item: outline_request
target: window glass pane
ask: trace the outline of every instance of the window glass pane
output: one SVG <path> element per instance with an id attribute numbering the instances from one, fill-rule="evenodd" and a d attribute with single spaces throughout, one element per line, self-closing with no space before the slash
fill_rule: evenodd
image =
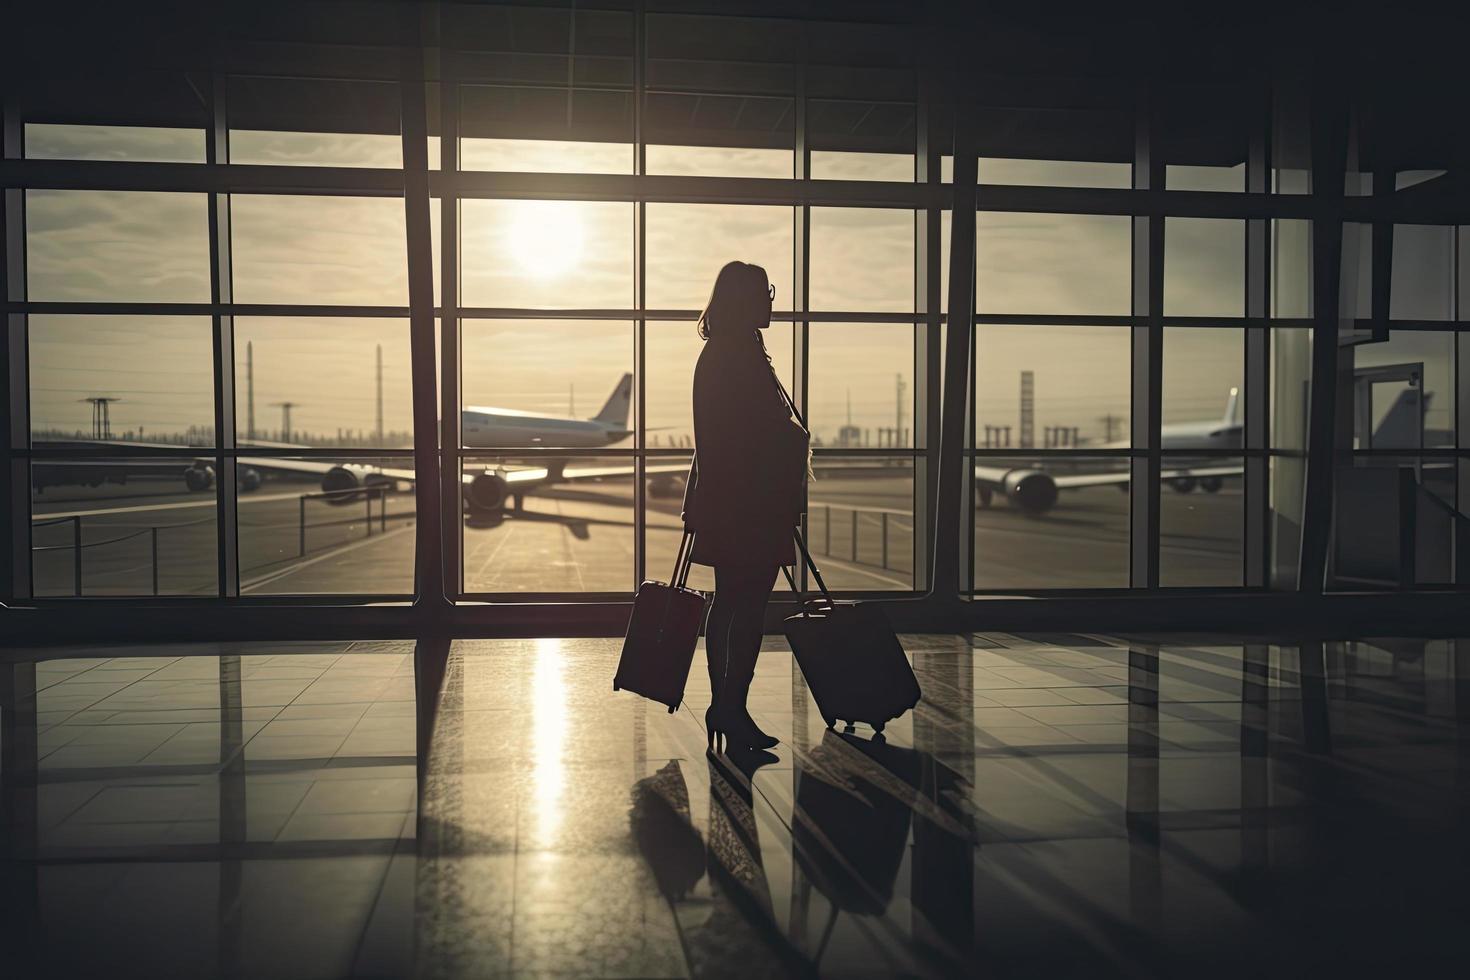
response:
<path id="1" fill-rule="evenodd" d="M 629 143 L 610 143 L 583 141 L 464 137 L 460 143 L 460 165 L 462 170 L 557 173 L 631 173 L 633 169 L 633 146 Z"/>
<path id="2" fill-rule="evenodd" d="M 1120 449 L 1129 445 L 1131 343 L 1127 328 L 978 324 L 975 357 L 975 444 L 981 448 L 1032 448 L 1104 446 Z"/>
<path id="3" fill-rule="evenodd" d="M 231 76 L 228 80 L 226 105 L 229 122 L 229 161 L 236 164 L 401 168 L 402 164 L 398 83 L 357 80 Z"/>
<path id="4" fill-rule="evenodd" d="M 1244 501 L 1241 476 L 1243 459 L 1213 458 L 1207 460 L 1176 456 L 1164 457 L 1160 498 L 1160 584 L 1164 586 L 1203 586 L 1240 587 L 1243 582 Z"/>
<path id="5" fill-rule="evenodd" d="M 104 316 L 30 314 L 28 320 L 30 404 L 32 439 L 37 442 L 103 438 L 140 442 L 198 445 L 213 445 L 212 349 L 211 321 L 204 317 Z M 106 408 L 94 407 L 93 399 L 107 399 Z"/>
<path id="6" fill-rule="evenodd" d="M 1125 162 L 1014 159 L 991 157 L 981 157 L 978 163 L 978 179 L 980 183 L 989 184 L 1128 189 L 1132 180 L 1132 164 Z"/>
<path id="7" fill-rule="evenodd" d="M 692 409 L 692 384 L 695 365 L 704 345 L 693 322 L 649 321 L 645 336 L 647 431 L 647 446 L 656 449 L 693 447 L 694 435 Z M 793 386 L 793 328 L 791 323 L 778 321 L 771 324 L 762 334 L 766 347 L 778 376 L 789 392 Z"/>
<path id="8" fill-rule="evenodd" d="M 915 160 L 913 154 L 866 152 L 853 152 L 812 150 L 810 157 L 810 173 L 813 178 L 819 179 L 912 182 L 915 178 Z"/>
<path id="9" fill-rule="evenodd" d="M 809 338 L 809 367 L 810 391 L 806 416 L 816 447 L 907 448 L 915 445 L 913 372 L 915 327 L 909 324 L 835 323 L 811 323 Z"/>
<path id="10" fill-rule="evenodd" d="M 1397 330 L 1390 332 L 1387 342 L 1353 345 L 1357 431 L 1357 445 L 1382 449 L 1413 448 L 1454 448 L 1455 439 L 1456 400 L 1454 334 L 1447 332 Z M 1372 427 L 1367 440 L 1362 429 L 1365 424 Z"/>
<path id="11" fill-rule="evenodd" d="M 217 571 L 216 494 L 210 487 L 213 471 L 186 458 L 116 457 L 103 459 L 35 460 L 31 467 L 33 589 L 36 596 L 69 596 L 217 595 Z M 196 475 L 190 480 L 184 474 L 192 469 Z"/>
<path id="12" fill-rule="evenodd" d="M 1171 190 L 1240 192 L 1245 188 L 1245 166 L 1243 162 L 1230 166 L 1206 166 L 1166 165 L 1166 187 Z"/>
<path id="13" fill-rule="evenodd" d="M 1256 124 L 1255 111 L 1257 100 L 1247 86 L 1226 84 L 1216 85 L 1170 84 L 1161 93 L 1157 150 L 1165 163 L 1165 187 L 1173 190 L 1225 191 L 1241 192 L 1245 190 L 1245 161 L 1252 127 Z"/>
<path id="14" fill-rule="evenodd" d="M 810 176 L 819 179 L 860 179 L 914 181 L 917 131 L 916 96 L 917 86 L 911 45 L 904 25 L 862 24 L 814 21 L 807 25 L 806 110 L 806 139 L 811 151 Z M 844 173 L 857 165 L 868 169 L 868 175 L 849 178 Z"/>
<path id="15" fill-rule="evenodd" d="M 32 159 L 108 160 L 191 163 L 202 163 L 206 160 L 204 131 L 200 129 L 134 126 L 26 123 L 24 127 L 25 157 Z"/>
<path id="16" fill-rule="evenodd" d="M 628 321 L 518 320 L 462 319 L 462 438 L 465 446 L 480 448 L 523 447 L 577 447 L 630 446 L 633 424 L 633 330 Z"/>
<path id="17" fill-rule="evenodd" d="M 978 94 L 982 104 L 974 108 L 979 144 L 979 183 L 1079 187 L 1128 188 L 1132 183 L 1136 98 L 1128 86 L 1111 83 L 1100 77 L 1076 78 L 1025 72 L 991 78 Z M 1057 35 L 1048 41 L 1061 64 L 1082 64 L 1093 56 L 1092 50 L 1067 50 L 1068 40 Z"/>
<path id="18" fill-rule="evenodd" d="M 793 155 L 791 151 L 782 149 L 655 145 L 646 146 L 645 159 L 648 174 L 665 175 L 787 178 L 793 177 Z"/>
<path id="19" fill-rule="evenodd" d="M 501 144 L 539 142 L 558 143 L 573 151 L 563 158 L 566 171 L 631 173 L 634 106 L 633 96 L 635 33 L 632 11 L 544 5 L 455 4 L 442 9 L 442 35 L 457 47 L 455 69 L 461 81 L 459 123 L 468 169 L 541 170 L 540 166 L 500 166 L 501 161 L 478 158 L 477 141 Z M 497 153 L 508 147 L 489 147 Z"/>
<path id="20" fill-rule="evenodd" d="M 461 203 L 462 301 L 466 306 L 504 308 L 598 308 L 627 309 L 633 307 L 634 204 L 619 202 L 526 201 L 512 200 L 466 200 Z"/>
<path id="21" fill-rule="evenodd" d="M 1129 526 L 1128 459 L 1093 458 L 1036 460 L 1023 457 L 980 457 L 974 458 L 974 583 L 976 589 L 1125 588 L 1129 583 Z M 1111 479 L 1115 482 L 1065 489 L 1058 486 L 1071 476 Z"/>
<path id="22" fill-rule="evenodd" d="M 295 458 L 262 454 L 240 457 L 238 532 L 241 593 L 248 595 L 321 594 L 412 594 L 414 585 L 415 511 L 413 458 L 349 459 Z"/>
<path id="23" fill-rule="evenodd" d="M 404 448 L 413 444 L 408 320 L 391 318 L 237 317 L 234 322 L 237 438 L 243 443 L 287 442 L 310 446 Z"/>
<path id="24" fill-rule="evenodd" d="M 981 212 L 977 214 L 977 300 L 979 312 L 1003 314 L 1126 315 L 1131 312 L 1131 218 L 1121 216 Z"/>
<path id="25" fill-rule="evenodd" d="M 1311 152 L 1310 98 L 1305 86 L 1284 81 L 1273 87 L 1272 106 L 1271 156 L 1273 193 L 1292 194 L 1310 194 Z"/>
<path id="26" fill-rule="evenodd" d="M 33 301 L 208 302 L 210 294 L 207 200 L 204 194 L 107 191 L 27 190 L 26 195 L 26 259 L 28 298 Z"/>
<path id="27" fill-rule="evenodd" d="M 373 305 L 407 306 L 406 239 L 402 199 L 238 194 L 230 198 L 234 300 L 241 303 Z"/>
<path id="28" fill-rule="evenodd" d="M 1341 266 L 1340 299 L 1343 304 L 1343 312 L 1359 319 L 1369 318 L 1373 315 L 1372 308 L 1373 291 L 1372 278 L 1372 226 L 1366 223 L 1343 222 L 1343 250 Z M 1344 329 L 1357 329 L 1345 325 Z"/>
<path id="29" fill-rule="evenodd" d="M 862 457 L 838 457 L 821 455 L 814 462 L 814 480 L 809 484 L 807 542 L 830 590 L 908 590 L 913 588 L 914 524 L 914 467 L 912 458 Z"/>
<path id="30" fill-rule="evenodd" d="M 1166 327 L 1164 331 L 1162 404 L 1162 446 L 1165 450 L 1194 448 L 1235 449 L 1242 445 L 1244 418 L 1244 330 L 1239 328 Z"/>
<path id="31" fill-rule="evenodd" d="M 1454 226 L 1397 224 L 1393 228 L 1393 249 L 1391 270 L 1390 317 L 1394 319 L 1421 320 L 1449 320 L 1454 318 L 1454 279 L 1455 275 Z"/>
<path id="32" fill-rule="evenodd" d="M 1312 308 L 1312 243 L 1312 222 L 1304 219 L 1273 219 L 1271 223 L 1272 243 L 1271 309 L 1269 314 L 1274 317 L 1310 317 Z"/>
<path id="33" fill-rule="evenodd" d="M 1164 314 L 1178 316 L 1244 316 L 1244 258 L 1245 222 L 1236 219 L 1165 218 L 1164 294 Z"/>
<path id="34" fill-rule="evenodd" d="M 1453 583 L 1456 538 L 1465 538 L 1455 511 L 1457 467 L 1454 460 L 1410 457 L 1359 456 L 1351 467 L 1340 467 L 1337 471 L 1334 499 L 1336 529 L 1332 558 L 1333 588 L 1354 591 L 1367 589 L 1390 590 L 1418 586 L 1439 586 Z M 1405 553 L 1401 538 L 1405 531 L 1398 508 L 1405 475 L 1411 478 L 1414 514 L 1412 555 Z M 1406 564 L 1411 568 L 1412 580 L 1405 580 Z"/>
<path id="35" fill-rule="evenodd" d="M 633 460 L 628 457 L 582 457 L 563 461 L 500 457 L 471 457 L 464 462 L 466 509 L 463 528 L 463 576 L 467 593 L 630 592 L 633 588 Z M 515 508 L 516 495 L 522 496 L 522 507 Z"/>
<path id="36" fill-rule="evenodd" d="M 793 208 L 781 206 L 758 206 L 650 203 L 646 206 L 647 264 L 647 308 L 702 310 L 708 301 L 717 273 L 726 262 L 737 259 L 763 266 L 776 290 L 775 311 L 792 309 Z"/>
<path id="37" fill-rule="evenodd" d="M 795 73 L 793 62 L 800 36 L 785 22 L 769 19 L 652 13 L 647 15 L 647 90 L 644 101 L 643 136 L 646 142 L 646 170 L 651 174 L 790 178 L 794 172 L 795 120 Z"/>
<path id="38" fill-rule="evenodd" d="M 914 245 L 915 223 L 912 211 L 886 209 L 814 207 L 810 211 L 810 276 L 809 297 L 811 310 L 879 312 L 912 312 L 914 308 Z"/>

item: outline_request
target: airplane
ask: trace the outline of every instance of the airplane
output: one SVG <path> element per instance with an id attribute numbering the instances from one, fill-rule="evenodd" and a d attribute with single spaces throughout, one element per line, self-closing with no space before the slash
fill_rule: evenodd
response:
<path id="1" fill-rule="evenodd" d="M 1029 516 L 1043 516 L 1056 505 L 1060 491 L 1096 486 L 1114 486 L 1127 493 L 1131 477 L 1127 466 L 1088 471 L 1055 472 L 1038 463 L 1010 467 L 975 464 L 973 471 L 978 506 L 988 508 L 997 494 Z M 1232 387 L 1222 419 L 1163 424 L 1160 433 L 1160 448 L 1170 453 L 1182 450 L 1239 450 L 1243 444 L 1243 424 L 1238 418 L 1239 389 Z M 1225 479 L 1243 475 L 1243 467 L 1215 457 L 1200 457 L 1192 461 L 1188 457 L 1172 460 L 1169 468 L 1163 470 L 1160 477 L 1178 493 L 1188 493 L 1198 488 L 1208 493 L 1219 492 Z M 1432 393 L 1425 392 L 1421 400 L 1417 389 L 1408 389 L 1401 392 L 1374 430 L 1373 443 L 1388 446 L 1410 446 L 1409 433 L 1418 433 Z M 1099 448 L 1129 449 L 1128 441 L 1114 441 Z"/>
<path id="2" fill-rule="evenodd" d="M 617 443 L 632 434 L 627 425 L 632 395 L 632 373 L 624 373 L 600 410 L 589 419 L 537 414 L 496 407 L 466 406 L 461 417 L 463 444 L 467 449 L 598 448 Z M 554 459 L 534 465 L 498 465 L 464 469 L 465 504 L 474 512 L 500 513 L 509 499 L 516 510 L 522 510 L 525 495 L 549 484 L 633 475 L 632 464 L 599 465 L 593 460 L 579 467 L 570 459 Z M 359 497 L 351 490 L 393 489 L 401 482 L 412 483 L 416 477 L 413 467 L 385 467 L 367 463 L 331 462 L 272 455 L 242 455 L 237 457 L 237 486 L 242 493 L 254 492 L 270 473 L 320 476 L 321 491 L 334 494 L 331 501 L 345 503 Z M 142 460 L 86 460 L 37 462 L 33 468 L 33 484 L 38 491 L 54 485 L 99 485 L 104 482 L 124 483 L 129 475 L 155 476 L 175 471 L 176 464 Z M 686 462 L 650 460 L 643 467 L 655 496 L 677 491 L 677 475 L 688 471 Z M 198 457 L 181 474 L 188 491 L 208 490 L 214 483 L 213 457 Z M 74 445 L 103 446 L 137 456 L 150 449 L 178 447 L 163 444 L 111 441 L 86 441 Z M 242 447 L 286 452 L 307 448 L 298 444 L 258 441 L 242 442 Z"/>

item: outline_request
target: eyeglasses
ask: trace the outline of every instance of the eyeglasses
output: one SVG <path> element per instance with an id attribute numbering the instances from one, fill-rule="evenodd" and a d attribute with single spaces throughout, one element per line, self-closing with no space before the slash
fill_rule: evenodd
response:
<path id="1" fill-rule="evenodd" d="M 773 283 L 768 286 L 768 293 L 769 297 L 773 302 L 776 292 L 776 288 Z"/>

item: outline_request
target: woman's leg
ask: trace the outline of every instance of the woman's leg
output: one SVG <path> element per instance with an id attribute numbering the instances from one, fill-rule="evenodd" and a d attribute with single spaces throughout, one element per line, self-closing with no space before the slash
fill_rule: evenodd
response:
<path id="1" fill-rule="evenodd" d="M 720 613 L 729 617 L 728 622 L 721 620 L 718 625 L 727 626 L 722 648 L 726 667 L 721 693 L 721 712 L 727 724 L 735 724 L 737 719 L 763 740 L 770 739 L 756 728 L 746 708 L 746 702 L 761 644 L 765 608 L 778 571 L 776 566 L 763 567 L 716 567 L 716 603 L 725 603 Z"/>

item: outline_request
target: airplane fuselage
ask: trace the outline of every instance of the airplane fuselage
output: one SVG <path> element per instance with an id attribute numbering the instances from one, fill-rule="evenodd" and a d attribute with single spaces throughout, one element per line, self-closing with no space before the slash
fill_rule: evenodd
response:
<path id="1" fill-rule="evenodd" d="M 467 408 L 462 413 L 462 437 L 464 446 L 474 448 L 519 448 L 542 447 L 569 448 L 601 448 L 626 439 L 631 433 L 625 426 L 589 419 L 536 415 L 492 408 Z"/>

